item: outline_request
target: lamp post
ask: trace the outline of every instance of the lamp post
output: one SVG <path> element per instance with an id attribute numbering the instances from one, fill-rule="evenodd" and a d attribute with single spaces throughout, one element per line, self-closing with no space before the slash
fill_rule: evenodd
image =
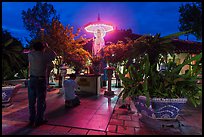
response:
<path id="1" fill-rule="evenodd" d="M 63 85 L 67 72 L 67 68 L 68 68 L 64 63 L 62 67 L 60 67 L 60 73 L 62 77 L 62 88 L 60 90 L 61 93 L 64 93 Z"/>
<path id="2" fill-rule="evenodd" d="M 62 57 L 60 56 L 58 56 L 56 62 L 57 68 L 58 82 L 58 88 L 61 88 L 62 86 L 62 77 L 60 73 L 60 65 L 61 65 L 63 61 L 62 62 Z"/>
<path id="3" fill-rule="evenodd" d="M 116 69 L 113 67 L 106 67 L 105 69 L 107 70 L 108 84 L 108 91 L 105 91 L 104 95 L 111 96 L 115 95 L 114 94 L 113 90 L 112 92 L 111 89 L 111 82 L 113 71 L 114 70 Z"/>

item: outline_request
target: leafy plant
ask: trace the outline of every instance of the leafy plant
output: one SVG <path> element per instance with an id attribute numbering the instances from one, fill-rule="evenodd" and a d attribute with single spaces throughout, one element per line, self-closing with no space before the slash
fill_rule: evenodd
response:
<path id="1" fill-rule="evenodd" d="M 183 63 L 177 65 L 174 58 L 172 62 L 167 62 L 167 70 L 163 72 L 155 71 L 154 66 L 150 65 L 148 53 L 141 57 L 139 63 L 136 65 L 131 65 L 126 69 L 124 69 L 123 73 L 118 70 L 119 76 L 123 82 L 124 89 L 123 90 L 120 95 L 121 96 L 122 95 L 124 100 L 127 96 L 134 97 L 141 95 L 142 95 L 146 96 L 147 100 L 147 105 L 151 104 L 150 103 L 150 98 L 156 97 L 159 98 L 188 98 L 189 100 L 195 107 L 200 104 L 200 99 L 202 96 L 201 88 L 197 85 L 197 82 L 198 74 L 201 73 L 201 67 L 199 67 L 199 63 L 202 57 L 202 52 L 194 57 L 190 58 L 186 57 L 186 58 Z M 193 67 L 188 72 L 184 74 L 180 74 L 181 69 L 186 65 L 189 65 Z M 197 63 L 193 65 L 191 63 L 192 61 L 196 61 Z M 129 74 L 128 76 L 126 75 Z"/>
<path id="2" fill-rule="evenodd" d="M 5 30 L 2 29 L 2 64 L 2 81 L 10 79 L 15 79 L 14 75 L 17 73 L 20 73 L 20 70 L 27 68 L 27 66 L 26 55 L 22 53 L 23 49 L 23 47 L 20 41 L 13 37 L 12 37 L 10 33 Z"/>
<path id="3" fill-rule="evenodd" d="M 181 98 L 185 97 L 189 99 L 189 101 L 195 106 L 199 105 L 200 97 L 202 97 L 201 90 L 197 85 L 197 78 L 199 73 L 201 73 L 201 68 L 198 63 L 192 65 L 192 61 L 200 62 L 202 57 L 202 53 L 196 56 L 191 58 L 187 57 L 183 63 L 177 65 L 175 61 L 175 57 L 172 61 L 167 62 L 167 70 L 161 74 L 156 68 L 162 56 L 167 56 L 168 54 L 172 56 L 175 54 L 173 52 L 174 46 L 172 43 L 173 38 L 183 34 L 188 33 L 189 32 L 178 32 L 180 33 L 175 33 L 164 37 L 160 37 L 160 35 L 152 36 L 143 36 L 135 40 L 131 40 L 128 44 L 129 44 L 132 50 L 129 52 L 129 56 L 128 61 L 124 64 L 123 73 L 119 69 L 115 69 L 118 73 L 121 80 L 122 80 L 124 89 L 122 91 L 119 96 L 122 96 L 124 100 L 127 97 L 136 97 L 140 95 L 146 96 L 147 100 L 147 105 L 151 104 L 150 103 L 150 98 L 156 97 L 159 98 Z M 184 74 L 180 74 L 181 69 L 186 65 L 190 65 L 191 68 L 188 73 Z M 134 64 L 132 60 L 134 58 L 135 62 Z"/>
<path id="4" fill-rule="evenodd" d="M 119 77 L 122 81 L 124 89 L 122 91 L 119 95 L 120 97 L 122 94 L 123 100 L 127 97 L 130 96 L 135 96 L 144 95 L 143 89 L 142 87 L 144 74 L 143 63 L 144 63 L 142 59 L 140 62 L 139 60 L 137 64 L 132 64 L 127 67 L 127 69 L 125 66 L 122 73 L 119 69 L 120 68 L 116 68 L 116 72 L 118 73 Z"/>
<path id="5" fill-rule="evenodd" d="M 170 63 L 172 64 L 172 62 L 170 62 L 166 65 L 168 65 L 168 68 L 167 70 L 163 72 L 164 74 L 162 78 L 163 80 L 165 92 L 169 93 L 164 96 L 165 97 L 180 98 L 185 97 L 189 99 L 189 100 L 195 107 L 200 104 L 200 98 L 202 97 L 202 93 L 201 88 L 197 85 L 198 75 L 199 74 L 201 73 L 202 69 L 199 65 L 200 62 L 202 57 L 202 52 L 194 57 L 190 58 L 186 57 L 186 58 L 182 64 L 177 65 L 173 59 L 173 63 L 175 64 L 172 68 L 172 65 L 169 65 Z M 192 66 L 190 67 L 193 69 L 190 69 L 186 72 L 188 73 L 180 74 L 181 69 L 186 65 Z M 192 64 L 193 61 L 196 61 L 196 64 Z"/>

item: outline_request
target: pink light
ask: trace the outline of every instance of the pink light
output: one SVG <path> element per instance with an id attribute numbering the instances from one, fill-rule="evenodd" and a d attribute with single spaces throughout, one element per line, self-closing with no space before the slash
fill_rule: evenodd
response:
<path id="1" fill-rule="evenodd" d="M 87 26 L 86 25 L 85 30 L 88 32 L 93 33 L 99 28 L 103 28 L 105 32 L 108 32 L 113 30 L 113 26 L 105 24 L 91 24 Z"/>

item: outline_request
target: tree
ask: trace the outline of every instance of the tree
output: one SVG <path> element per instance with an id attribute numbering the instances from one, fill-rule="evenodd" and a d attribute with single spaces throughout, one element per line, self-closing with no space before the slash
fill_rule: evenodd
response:
<path id="1" fill-rule="evenodd" d="M 47 30 L 48 34 L 44 36 L 44 39 L 52 49 L 56 52 L 58 56 L 62 56 L 63 60 L 68 63 L 68 65 L 77 67 L 76 66 L 81 64 L 82 65 L 78 67 L 83 67 L 88 59 L 90 55 L 91 54 L 83 49 L 84 46 L 87 42 L 88 41 L 81 36 L 79 38 L 80 28 L 79 30 L 78 28 L 76 33 L 72 32 L 74 31 L 74 28 L 72 26 L 68 25 L 64 27 L 62 23 L 58 20 L 54 20 L 54 18 L 51 25 L 51 27 Z M 74 58 L 76 59 L 78 58 L 76 57 L 81 58 L 79 63 L 79 61 L 75 63 Z"/>
<path id="2" fill-rule="evenodd" d="M 159 33 L 153 36 L 148 35 L 144 35 L 138 38 L 134 39 L 127 39 L 128 42 L 125 45 L 124 42 L 123 42 L 118 41 L 116 44 L 113 43 L 105 47 L 104 48 L 104 56 L 106 61 L 111 63 L 114 64 L 118 64 L 125 63 L 128 67 L 130 64 L 134 64 L 137 65 L 137 61 L 146 54 L 150 55 L 149 56 L 150 65 L 152 65 L 158 62 L 160 56 L 164 56 L 166 59 L 168 53 L 169 54 L 173 54 L 174 49 L 176 48 L 173 42 L 172 43 L 173 39 L 174 38 L 184 34 L 189 33 L 187 32 L 178 32 L 180 33 L 176 33 L 161 37 Z M 154 69 L 156 70 L 156 65 Z"/>
<path id="3" fill-rule="evenodd" d="M 111 43 L 110 45 L 105 46 L 103 50 L 100 51 L 103 52 L 103 56 L 106 61 L 109 65 L 110 66 L 118 67 L 116 66 L 121 65 L 123 65 L 121 64 L 125 62 L 124 61 L 128 60 L 129 56 L 130 55 L 126 54 L 130 47 L 130 45 L 126 44 L 122 41 L 118 41 L 115 45 L 115 43 Z"/>
<path id="4" fill-rule="evenodd" d="M 127 38 L 131 39 L 135 39 L 140 37 L 141 35 L 136 34 L 132 33 L 132 30 L 131 29 L 123 30 L 122 29 L 120 30 L 117 29 L 112 32 L 107 33 L 106 37 L 104 38 L 107 44 L 108 42 L 117 43 L 119 41 L 124 41 L 122 42 L 127 43 Z"/>
<path id="5" fill-rule="evenodd" d="M 131 63 L 133 59 L 137 59 L 146 54 L 150 55 L 149 56 L 149 61 L 151 66 L 152 65 L 159 61 L 160 60 L 158 60 L 161 55 L 165 57 L 166 59 L 167 54 L 173 54 L 174 49 L 176 48 L 172 41 L 173 41 L 174 38 L 184 34 L 189 33 L 188 31 L 184 32 L 181 32 L 175 33 L 165 36 L 161 37 L 159 33 L 153 36 L 148 35 L 144 35 L 137 39 L 129 41 L 128 45 L 132 46 L 131 50 L 128 51 L 130 56 L 129 64 L 130 63 Z M 156 69 L 156 65 L 155 68 L 153 69 Z"/>
<path id="6" fill-rule="evenodd" d="M 179 29 L 181 31 L 186 31 L 193 30 L 189 33 L 192 34 L 199 40 L 203 39 L 202 38 L 202 11 L 201 2 L 194 2 L 192 3 L 188 3 L 185 5 L 180 6 L 179 9 L 180 15 L 179 20 L 180 24 Z"/>
<path id="7" fill-rule="evenodd" d="M 23 71 L 27 68 L 28 64 L 27 60 L 26 55 L 22 53 L 23 49 L 22 43 L 11 35 L 7 30 L 3 30 L 3 27 L 2 29 L 2 80 L 13 79 L 15 74 L 18 73 L 21 75 L 23 75 L 19 73 L 23 73 Z"/>
<path id="8" fill-rule="evenodd" d="M 60 17 L 61 16 L 57 15 L 56 11 L 53 6 L 53 5 L 45 3 L 37 2 L 35 6 L 31 9 L 30 8 L 26 11 L 23 10 L 22 13 L 22 17 L 25 28 L 29 31 L 30 31 L 30 37 L 35 39 L 39 37 L 40 37 L 41 32 L 41 28 L 42 29 L 46 30 L 43 32 L 46 34 L 48 29 L 50 26 L 52 22 L 52 19 L 59 19 Z"/>

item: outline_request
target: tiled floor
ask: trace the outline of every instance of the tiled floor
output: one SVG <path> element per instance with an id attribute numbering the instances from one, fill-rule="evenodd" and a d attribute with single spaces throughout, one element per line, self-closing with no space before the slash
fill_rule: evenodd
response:
<path id="1" fill-rule="evenodd" d="M 179 128 L 154 128 L 150 127 L 145 124 L 140 120 L 141 116 L 136 113 L 137 111 L 132 102 L 131 103 L 131 112 L 126 109 L 120 109 L 119 107 L 122 103 L 121 99 L 118 99 L 118 95 L 121 89 L 117 88 L 112 88 L 116 95 L 112 98 L 108 98 L 103 95 L 104 89 L 101 90 L 101 94 L 97 96 L 80 96 L 81 104 L 75 108 L 67 109 L 64 108 L 64 103 L 63 96 L 58 94 L 59 89 L 48 92 L 47 97 L 47 107 L 45 115 L 48 120 L 48 123 L 37 128 L 30 128 L 26 127 L 28 120 L 28 110 L 27 89 L 23 87 L 14 98 L 13 101 L 13 105 L 7 108 L 2 108 L 2 135 L 16 135 L 14 134 L 22 135 L 134 135 L 132 134 L 138 135 L 145 134 L 156 135 L 154 134 L 160 135 L 165 134 L 170 135 L 182 134 L 193 135 L 195 134 L 202 135 L 202 108 L 192 109 L 192 107 L 189 107 L 184 110 L 180 117 L 180 121 L 184 125 Z"/>

